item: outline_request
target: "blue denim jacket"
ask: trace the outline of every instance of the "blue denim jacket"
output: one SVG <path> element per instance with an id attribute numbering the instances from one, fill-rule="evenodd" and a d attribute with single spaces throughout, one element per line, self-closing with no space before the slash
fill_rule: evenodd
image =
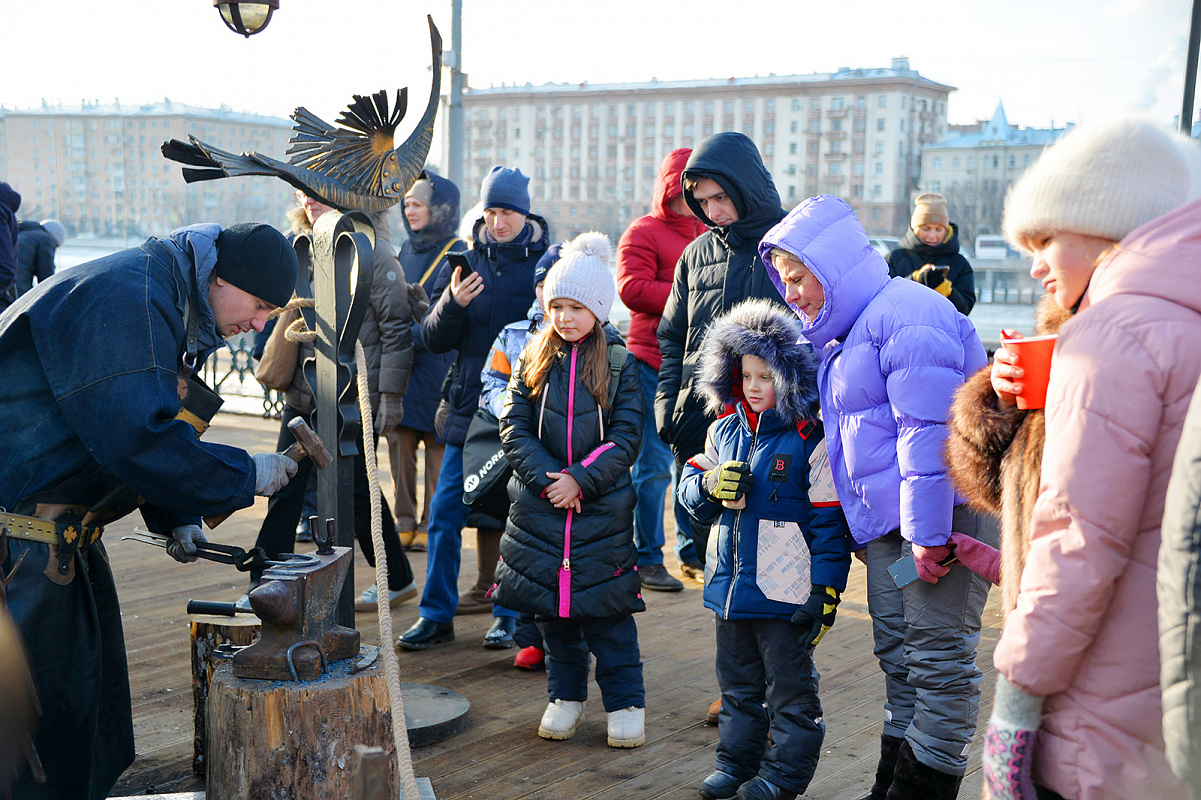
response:
<path id="1" fill-rule="evenodd" d="M 200 225 L 176 231 L 170 238 L 152 238 L 141 246 L 58 273 L 22 297 L 0 316 L 0 491 L 0 507 L 27 513 L 39 493 L 52 492 L 72 483 L 72 502 L 89 505 L 123 482 L 144 498 L 143 515 L 151 528 L 160 531 L 247 506 L 253 501 L 256 470 L 244 450 L 197 440 L 194 429 L 179 419 L 178 371 L 185 344 L 185 308 L 191 295 L 192 314 L 198 314 L 200 359 L 220 344 L 206 292 L 216 258 L 217 225 Z"/>

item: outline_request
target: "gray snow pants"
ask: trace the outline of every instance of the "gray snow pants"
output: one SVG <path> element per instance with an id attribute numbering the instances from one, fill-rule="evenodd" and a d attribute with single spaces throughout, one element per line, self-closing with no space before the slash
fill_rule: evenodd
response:
<path id="1" fill-rule="evenodd" d="M 977 720 L 982 673 L 976 665 L 976 649 L 980 638 L 982 613 L 991 584 L 957 563 L 935 585 L 919 581 L 903 591 L 898 590 L 886 568 L 911 552 L 911 544 L 894 531 L 866 545 L 869 612 L 873 621 L 874 650 L 886 679 L 884 735 L 907 739 L 918 761 L 940 772 L 963 776 Z M 951 529 L 998 547 L 999 530 L 993 518 L 977 514 L 965 506 L 955 507 Z"/>

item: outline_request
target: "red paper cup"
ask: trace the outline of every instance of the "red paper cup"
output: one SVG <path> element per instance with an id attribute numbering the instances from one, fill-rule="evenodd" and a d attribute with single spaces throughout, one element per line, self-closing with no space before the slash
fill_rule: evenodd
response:
<path id="1" fill-rule="evenodd" d="M 1019 409 L 1039 409 L 1045 407 L 1048 382 L 1057 335 L 1048 335 L 1017 339 L 1005 339 L 1001 342 L 1004 348 L 1018 356 L 1017 366 L 1025 372 L 1019 382 L 1022 387 L 1022 393 L 1015 395 L 1016 404 Z"/>

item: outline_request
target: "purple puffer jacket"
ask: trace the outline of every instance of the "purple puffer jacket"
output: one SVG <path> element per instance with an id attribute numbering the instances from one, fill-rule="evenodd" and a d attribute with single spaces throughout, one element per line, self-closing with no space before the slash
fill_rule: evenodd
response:
<path id="1" fill-rule="evenodd" d="M 862 545 L 899 528 L 905 539 L 925 547 L 945 544 L 951 531 L 952 507 L 958 502 L 943 457 L 951 399 L 963 379 L 988 363 L 985 352 L 973 325 L 945 298 L 910 280 L 889 278 L 887 263 L 871 246 L 859 221 L 845 201 L 829 195 L 806 199 L 766 234 L 759 248 L 765 265 L 773 247 L 788 251 L 801 260 L 817 277 L 825 291 L 825 301 L 815 322 L 805 321 L 804 333 L 822 358 L 818 379 L 829 454 L 841 502 L 856 541 Z M 774 283 L 785 294 L 777 271 L 768 269 Z"/>

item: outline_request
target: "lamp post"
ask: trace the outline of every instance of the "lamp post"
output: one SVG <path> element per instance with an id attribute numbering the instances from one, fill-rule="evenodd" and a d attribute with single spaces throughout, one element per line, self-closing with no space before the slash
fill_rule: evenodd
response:
<path id="1" fill-rule="evenodd" d="M 248 37 L 265 29 L 271 18 L 272 14 L 279 7 L 279 0 L 214 0 L 214 4 L 218 9 L 224 22 L 229 29 L 244 36 Z"/>

